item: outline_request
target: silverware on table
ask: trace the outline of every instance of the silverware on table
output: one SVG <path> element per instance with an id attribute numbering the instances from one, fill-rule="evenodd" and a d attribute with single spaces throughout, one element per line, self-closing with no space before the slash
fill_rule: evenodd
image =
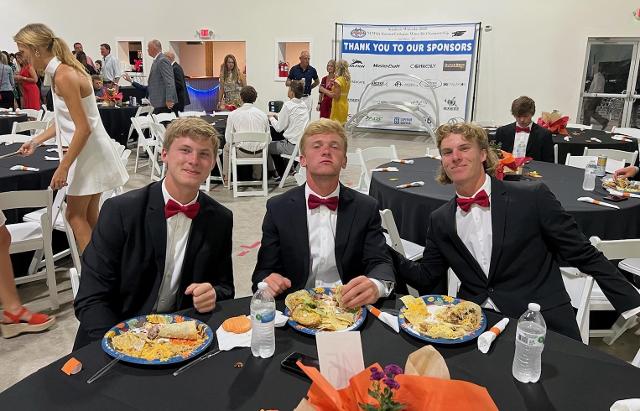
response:
<path id="1" fill-rule="evenodd" d="M 2 159 L 14 156 L 20 154 L 20 152 L 18 151 L 14 152 L 12 152 L 7 154 L 1 155 L 0 154 L 0 159 Z"/>
<path id="2" fill-rule="evenodd" d="M 191 367 L 196 364 L 214 356 L 220 353 L 222 351 L 219 349 L 217 349 L 206 354 L 181 367 L 173 373 L 173 376 L 177 376 Z"/>
<path id="3" fill-rule="evenodd" d="M 109 363 L 99 370 L 91 377 L 87 380 L 87 384 L 90 384 L 95 381 L 101 377 L 115 365 L 124 355 L 125 354 L 121 354 L 111 360 Z"/>

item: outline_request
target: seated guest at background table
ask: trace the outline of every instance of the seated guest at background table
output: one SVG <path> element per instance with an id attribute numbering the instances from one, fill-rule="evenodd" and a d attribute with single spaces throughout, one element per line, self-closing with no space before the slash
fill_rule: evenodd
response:
<path id="1" fill-rule="evenodd" d="M 254 290 L 261 281 L 266 282 L 275 296 L 306 288 L 344 284 L 342 301 L 348 308 L 376 302 L 381 297 L 387 297 L 391 292 L 395 281 L 393 267 L 385 244 L 377 200 L 339 184 L 340 170 L 346 167 L 347 137 L 341 125 L 333 120 L 321 119 L 309 124 L 300 140 L 300 161 L 307 171 L 307 183 L 268 200 L 267 209 L 262 228 L 263 233 L 256 266 L 252 278 Z"/>
<path id="2" fill-rule="evenodd" d="M 200 118 L 182 118 L 173 121 L 167 129 L 161 157 L 167 168 L 166 179 L 107 200 L 103 206 L 94 234 L 82 257 L 82 274 L 79 290 L 74 303 L 76 315 L 80 322 L 75 348 L 102 337 L 107 330 L 118 322 L 135 316 L 156 312 L 166 313 L 193 307 L 199 312 L 210 312 L 215 306 L 216 301 L 233 298 L 234 290 L 231 255 L 232 239 L 232 212 L 198 189 L 214 167 L 218 146 L 218 137 L 213 127 Z"/>
<path id="3" fill-rule="evenodd" d="M 104 96 L 104 87 L 102 77 L 96 74 L 91 76 L 93 89 L 97 100 L 101 100 Z"/>
<path id="4" fill-rule="evenodd" d="M 276 173 L 274 163 L 271 156 L 277 156 L 281 154 L 292 154 L 295 147 L 303 133 L 306 126 L 309 120 L 309 115 L 307 105 L 301 99 L 304 90 L 302 81 L 291 81 L 288 92 L 289 100 L 285 102 L 279 113 L 269 113 L 270 117 L 270 121 L 275 131 L 282 134 L 284 138 L 282 140 L 272 141 L 269 145 L 268 169 L 270 173 Z"/>
<path id="5" fill-rule="evenodd" d="M 253 105 L 257 98 L 257 93 L 254 87 L 250 86 L 245 86 L 240 90 L 240 95 L 243 105 L 229 114 L 227 120 L 225 132 L 225 145 L 223 151 L 223 178 L 226 184 L 228 178 L 230 165 L 230 149 L 233 142 L 233 137 L 234 133 L 243 132 L 258 132 L 269 133 L 269 120 L 264 112 Z M 240 158 L 261 157 L 264 146 L 259 143 L 245 142 L 236 144 L 237 148 L 236 154 Z M 262 178 L 262 165 L 253 165 L 253 179 L 258 180 Z"/>
<path id="6" fill-rule="evenodd" d="M 426 247 L 421 262 L 412 262 L 393 251 L 397 275 L 414 287 L 431 287 L 451 268 L 461 281 L 459 297 L 517 319 L 526 309 L 529 302 L 540 303 L 547 326 L 551 329 L 578 340 L 580 336 L 570 298 L 565 289 L 556 258 L 560 257 L 584 273 L 592 275 L 618 312 L 627 318 L 640 312 L 640 294 L 604 256 L 590 244 L 573 219 L 562 207 L 544 183 L 505 182 L 492 178 L 497 162 L 495 153 L 489 148 L 486 132 L 480 127 L 465 123 L 441 125 L 436 132 L 442 167 L 437 180 L 444 184 L 454 184 L 457 196 L 433 212 L 427 230 Z"/>
<path id="7" fill-rule="evenodd" d="M 516 122 L 498 128 L 495 135 L 495 141 L 501 143 L 501 149 L 508 152 L 512 152 L 515 157 L 530 157 L 535 160 L 553 163 L 554 159 L 552 135 L 548 130 L 532 122 L 532 118 L 536 110 L 534 101 L 530 98 L 525 96 L 521 96 L 513 101 L 511 109 L 511 113 L 515 117 Z"/>
<path id="8" fill-rule="evenodd" d="M 632 165 L 626 167 L 616 170 L 615 169 L 614 175 L 616 178 L 621 177 L 633 179 L 637 179 L 640 178 L 640 168 Z"/>
<path id="9" fill-rule="evenodd" d="M 55 318 L 44 314 L 31 312 L 22 305 L 16 289 L 13 270 L 9 252 L 11 241 L 11 236 L 5 224 L 6 219 L 2 211 L 0 211 L 0 305 L 2 305 L 3 311 L 0 320 L 0 329 L 3 337 L 8 338 L 16 336 L 23 333 L 44 331 L 52 326 L 55 322 Z"/>

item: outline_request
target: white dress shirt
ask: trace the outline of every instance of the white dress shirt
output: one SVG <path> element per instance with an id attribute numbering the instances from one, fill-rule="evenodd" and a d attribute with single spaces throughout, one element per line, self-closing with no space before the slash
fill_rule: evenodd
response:
<path id="1" fill-rule="evenodd" d="M 104 57 L 103 66 L 101 73 L 102 77 L 103 77 L 104 81 L 111 82 L 115 81 L 115 79 L 120 77 L 121 74 L 118 61 L 110 54 Z"/>
<path id="2" fill-rule="evenodd" d="M 233 142 L 233 134 L 239 132 L 264 132 L 269 133 L 269 121 L 265 113 L 250 103 L 245 103 L 240 107 L 228 114 L 225 133 L 226 144 L 230 146 Z M 256 151 L 262 149 L 264 144 L 247 142 L 238 144 L 238 146 L 250 151 Z"/>
<path id="3" fill-rule="evenodd" d="M 285 102 L 281 110 L 278 114 L 278 119 L 276 120 L 273 116 L 270 119 L 271 124 L 277 132 L 282 132 L 284 129 L 283 135 L 286 140 L 293 144 L 297 144 L 309 120 L 309 116 L 307 106 L 302 99 L 294 98 Z"/>
<path id="4" fill-rule="evenodd" d="M 180 283 L 181 273 L 191 226 L 192 220 L 182 213 L 178 213 L 166 220 L 167 230 L 165 264 L 163 278 L 160 286 L 156 308 L 156 312 L 171 312 L 175 310 L 176 298 Z M 186 204 L 182 204 L 173 198 L 168 192 L 165 185 L 165 180 L 162 181 L 162 190 L 165 206 L 170 199 L 181 205 L 189 205 L 196 202 L 198 197 L 199 192 L 194 199 Z"/>
<path id="5" fill-rule="evenodd" d="M 472 204 L 470 209 L 467 213 L 457 206 L 455 215 L 456 223 L 456 230 L 458 235 L 471 254 L 478 263 L 486 276 L 488 277 L 490 266 L 492 250 L 492 220 L 490 207 L 482 207 L 476 204 Z M 482 186 L 472 197 L 483 189 L 491 199 L 491 180 L 489 176 L 485 174 L 485 180 Z M 482 307 L 499 311 L 496 305 L 488 298 L 482 305 Z M 456 193 L 459 198 L 471 198 L 461 195 Z"/>
<path id="6" fill-rule="evenodd" d="M 513 156 L 517 158 L 526 156 L 526 150 L 530 133 L 524 132 L 516 132 L 515 134 L 513 148 L 513 153 L 512 151 Z M 533 123 L 529 123 L 527 127 L 531 128 Z M 516 127 L 519 127 L 517 123 L 516 122 Z"/>
<path id="7" fill-rule="evenodd" d="M 338 184 L 335 190 L 327 196 L 320 196 L 305 184 L 305 203 L 307 211 L 307 220 L 309 240 L 310 260 L 310 266 L 309 275 L 305 288 L 324 287 L 333 287 L 342 284 L 335 259 L 335 241 L 338 210 L 332 211 L 324 205 L 309 210 L 308 199 L 311 194 L 323 199 L 333 197 L 339 197 L 340 185 Z M 379 280 L 370 278 L 378 289 L 379 297 L 387 297 L 393 289 L 393 283 L 385 284 Z"/>

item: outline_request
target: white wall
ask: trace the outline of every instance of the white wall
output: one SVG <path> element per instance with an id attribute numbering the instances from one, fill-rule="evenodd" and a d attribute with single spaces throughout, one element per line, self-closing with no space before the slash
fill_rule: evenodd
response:
<path id="1" fill-rule="evenodd" d="M 258 105 L 266 109 L 266 102 L 272 99 L 287 99 L 284 83 L 274 81 L 273 67 L 275 40 L 310 38 L 313 42 L 312 64 L 323 74 L 326 61 L 330 58 L 336 22 L 394 24 L 479 22 L 493 26 L 493 32 L 483 33 L 479 77 L 476 118 L 505 122 L 510 120 L 510 102 L 519 95 L 528 95 L 535 99 L 539 110 L 558 109 L 574 118 L 576 113 L 587 38 L 591 36 L 622 37 L 640 36 L 640 22 L 633 19 L 632 12 L 637 5 L 625 0 L 604 1 L 588 0 L 540 0 L 536 1 L 508 0 L 460 0 L 454 1 L 412 0 L 352 0 L 298 1 L 294 6 L 275 0 L 237 0 L 231 3 L 191 0 L 178 7 L 162 2 L 109 0 L 109 19 L 93 3 L 74 0 L 32 0 L 15 1 L 1 0 L 12 12 L 0 14 L 0 27 L 5 35 L 0 37 L 0 49 L 16 50 L 10 38 L 22 25 L 33 22 L 42 22 L 50 25 L 57 35 L 71 43 L 81 41 L 86 52 L 94 59 L 98 57 L 98 45 L 103 42 L 115 45 L 115 38 L 157 38 L 167 45 L 172 40 L 195 40 L 196 29 L 209 28 L 215 31 L 215 40 L 246 41 L 246 59 L 249 84 L 254 85 L 259 93 Z"/>

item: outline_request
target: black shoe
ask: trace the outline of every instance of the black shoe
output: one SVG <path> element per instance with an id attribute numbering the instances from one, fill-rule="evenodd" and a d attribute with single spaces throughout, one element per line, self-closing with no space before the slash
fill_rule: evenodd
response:
<path id="1" fill-rule="evenodd" d="M 605 120 L 604 124 L 603 122 L 602 125 L 602 130 L 606 130 L 607 127 L 609 123 L 609 120 Z"/>

